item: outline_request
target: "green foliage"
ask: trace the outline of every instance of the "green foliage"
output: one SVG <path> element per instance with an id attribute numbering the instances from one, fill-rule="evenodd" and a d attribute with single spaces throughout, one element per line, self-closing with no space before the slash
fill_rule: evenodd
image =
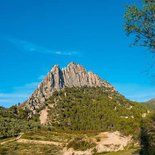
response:
<path id="1" fill-rule="evenodd" d="M 147 102 L 142 103 L 147 106 L 149 108 L 153 110 L 155 110 L 155 100 L 154 99 Z"/>
<path id="2" fill-rule="evenodd" d="M 115 152 L 105 153 L 107 152 L 99 153 L 95 153 L 92 155 L 139 155 L 139 150 L 137 149 L 133 149 L 131 150 L 127 150 Z"/>
<path id="3" fill-rule="evenodd" d="M 137 5 L 132 5 L 128 6 L 126 11 L 125 14 L 125 20 L 126 18 L 125 25 L 125 31 L 126 31 L 128 35 L 133 34 L 134 34 L 135 38 L 134 45 L 140 45 L 148 47 L 155 52 L 155 1 L 153 0 L 143 0 L 143 3 L 141 7 L 135 6 Z"/>
<path id="4" fill-rule="evenodd" d="M 80 151 L 78 150 L 83 151 L 84 151 L 91 148 L 95 147 L 95 143 L 90 142 L 86 141 L 83 137 L 76 137 L 76 138 L 72 140 L 72 141 L 68 143 L 67 148 L 73 148 L 75 150 Z"/>
<path id="5" fill-rule="evenodd" d="M 60 142 L 64 142 L 68 141 L 76 136 L 74 135 L 76 134 L 69 133 L 65 133 L 61 131 L 60 132 L 56 131 L 49 131 L 44 128 L 39 129 L 41 130 L 33 131 L 29 131 L 22 136 L 22 138 L 26 139 L 35 140 L 49 141 Z"/>
<path id="6" fill-rule="evenodd" d="M 151 121 L 144 121 L 141 129 L 141 138 L 140 136 L 141 140 L 140 140 L 141 142 L 141 146 L 142 148 L 140 154 L 143 155 L 154 155 L 155 153 L 155 114 L 154 114 L 151 119 L 153 121 L 149 122 Z"/>
<path id="7" fill-rule="evenodd" d="M 142 119 L 142 114 L 147 112 L 147 108 L 144 106 L 130 101 L 126 99 L 118 93 L 114 91 L 114 93 L 111 89 L 99 88 L 91 88 L 84 87 L 80 88 L 67 88 L 55 96 L 54 95 L 47 101 L 49 108 L 48 114 L 49 120 L 49 124 L 58 129 L 69 130 L 86 131 L 90 130 L 97 131 L 114 131 L 118 130 L 126 134 L 132 134 L 137 133 L 140 129 L 140 124 Z"/>
<path id="8" fill-rule="evenodd" d="M 19 135 L 20 132 L 24 132 L 28 130 L 37 130 L 40 126 L 37 121 L 32 120 L 34 119 L 28 120 L 28 116 L 25 110 L 19 109 L 15 106 L 12 107 L 8 109 L 1 107 L 0 108 L 0 138 L 16 136 Z M 35 117 L 37 117 L 36 115 Z"/>
<path id="9" fill-rule="evenodd" d="M 52 145 L 46 145 L 32 144 L 34 145 L 30 144 L 25 144 L 13 143 L 9 143 L 5 145 L 2 145 L 0 148 L 0 155 L 60 155 L 60 148 L 56 146 Z"/>

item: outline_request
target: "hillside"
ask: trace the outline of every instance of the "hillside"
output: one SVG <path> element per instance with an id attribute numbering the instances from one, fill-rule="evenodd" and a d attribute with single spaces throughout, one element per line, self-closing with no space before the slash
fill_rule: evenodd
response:
<path id="1" fill-rule="evenodd" d="M 146 107 L 135 102 L 130 101 L 121 95 L 111 84 L 106 81 L 102 79 L 97 75 L 92 72 L 88 72 L 82 65 L 71 62 L 66 68 L 60 69 L 58 65 L 55 65 L 39 85 L 27 101 L 21 107 L 29 110 L 29 116 L 33 118 L 36 114 L 39 115 L 40 121 L 42 125 L 48 126 L 52 129 L 79 131 L 90 131 L 88 130 L 97 131 L 119 131 L 125 134 L 139 135 L 142 120 L 150 116 L 151 112 Z"/>
<path id="2" fill-rule="evenodd" d="M 0 150 L 0 154 L 5 154 L 10 155 L 14 154 L 19 155 L 26 155 L 30 154 L 39 155 L 90 155 L 104 155 L 107 153 L 105 152 L 113 151 L 122 150 L 130 143 L 131 139 L 131 137 L 122 137 L 119 132 L 112 132 L 114 133 L 106 132 L 100 132 L 102 133 L 94 132 L 72 132 L 54 131 L 43 130 L 39 130 L 37 131 L 29 132 L 25 134 L 18 140 L 14 142 L 10 143 L 6 143 L 5 145 L 1 145 Z M 126 155 L 132 155 L 132 152 L 135 152 L 135 149 L 128 149 L 130 150 L 121 151 L 117 152 L 117 155 L 124 155 L 125 153 L 129 153 Z M 111 155 L 113 154 L 112 152 Z"/>
<path id="3" fill-rule="evenodd" d="M 106 89 L 102 87 L 83 87 L 79 88 L 66 88 L 59 92 L 55 92 L 51 98 L 45 102 L 48 109 L 48 115 L 46 124 L 49 124 L 56 128 L 67 130 L 67 129 L 74 130 L 87 130 L 108 131 L 114 131 L 118 130 L 126 134 L 132 134 L 137 133 L 141 123 L 142 119 L 149 115 L 150 111 L 144 106 L 128 100 L 117 92 L 113 92 L 112 89 Z"/>
<path id="4" fill-rule="evenodd" d="M 145 105 L 149 108 L 153 110 L 155 110 L 155 99 L 152 99 L 148 101 L 143 103 Z"/>
<path id="5" fill-rule="evenodd" d="M 15 148 L 18 147 L 25 153 L 27 149 L 33 152 L 33 150 L 30 144 L 36 145 L 38 149 L 38 154 L 53 154 L 52 150 L 47 146 L 43 147 L 44 144 L 51 145 L 55 152 L 65 155 L 70 155 L 75 154 L 80 155 L 84 154 L 89 155 L 106 152 L 110 152 L 123 150 L 126 148 L 138 146 L 139 147 L 148 144 L 148 139 L 154 139 L 150 136 L 155 135 L 149 130 L 154 131 L 154 118 L 152 119 L 153 112 L 144 105 L 128 100 L 115 89 L 112 85 L 95 74 L 91 72 L 87 72 L 85 68 L 82 65 L 71 63 L 66 68 L 60 69 L 58 65 L 55 65 L 39 85 L 33 93 L 23 104 L 18 107 L 14 106 L 8 109 L 2 108 L 0 110 L 0 125 L 1 129 L 0 134 L 2 141 L 6 138 L 19 136 L 23 133 L 20 139 L 16 138 L 15 141 L 10 144 L 4 144 L 0 151 L 3 152 L 9 152 L 13 151 L 18 154 L 19 150 Z M 149 145 L 152 145 L 152 140 Z"/>
<path id="6" fill-rule="evenodd" d="M 1 107 L 0 108 L 0 138 L 11 137 L 17 136 L 18 135 L 22 132 L 25 132 L 31 130 L 35 130 L 39 128 L 39 123 L 36 118 L 38 117 L 36 116 L 34 116 L 33 119 L 28 119 L 28 111 L 23 110 L 18 108 L 15 106 L 12 107 L 8 109 Z"/>

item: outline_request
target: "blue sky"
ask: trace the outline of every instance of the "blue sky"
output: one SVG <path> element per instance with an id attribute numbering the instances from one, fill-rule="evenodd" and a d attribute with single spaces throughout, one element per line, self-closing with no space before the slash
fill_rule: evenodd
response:
<path id="1" fill-rule="evenodd" d="M 154 67 L 152 67 L 154 60 L 153 56 L 145 48 L 137 47 L 131 47 L 128 45 L 132 42 L 132 38 L 127 38 L 123 29 L 124 20 L 123 16 L 126 4 L 130 4 L 134 1 L 130 0 L 124 1 L 120 0 L 41 0 L 1 0 L 0 3 L 0 81 L 0 105 L 7 107 L 23 101 L 31 94 L 38 84 L 51 68 L 54 64 L 58 64 L 62 67 L 66 66 L 69 62 L 73 61 L 81 64 L 85 66 L 87 70 L 91 70 L 115 86 L 117 90 L 131 100 L 144 101 L 155 97 L 155 86 L 152 80 Z"/>

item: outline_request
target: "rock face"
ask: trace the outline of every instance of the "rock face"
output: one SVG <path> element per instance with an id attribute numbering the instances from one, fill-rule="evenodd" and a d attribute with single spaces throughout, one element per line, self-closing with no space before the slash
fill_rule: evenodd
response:
<path id="1" fill-rule="evenodd" d="M 126 149 L 127 148 L 133 143 L 132 136 L 126 136 L 122 135 L 119 131 L 114 131 L 116 132 L 102 132 L 97 135 L 95 136 L 97 137 L 89 138 L 85 139 L 85 141 L 91 142 L 95 144 L 96 146 L 93 147 L 84 151 L 74 150 L 73 148 L 69 148 L 65 147 L 62 154 L 65 155 L 90 155 L 94 154 L 94 150 L 96 150 L 96 153 L 100 153 L 102 154 L 104 152 L 115 152 Z M 95 140 L 98 139 L 99 141 Z"/>
<path id="2" fill-rule="evenodd" d="M 109 88 L 113 91 L 115 91 L 114 87 L 107 82 L 98 77 L 97 75 L 91 72 L 87 72 L 85 68 L 82 65 L 76 64 L 72 62 L 66 68 L 60 69 L 58 65 L 55 65 L 47 75 L 44 79 L 38 86 L 38 88 L 34 91 L 32 95 L 26 102 L 26 106 L 31 110 L 35 112 L 35 109 L 38 109 L 44 105 L 44 101 L 50 97 L 53 93 L 55 91 L 59 91 L 64 88 L 67 87 L 80 87 L 84 86 L 91 87 L 104 87 Z"/>

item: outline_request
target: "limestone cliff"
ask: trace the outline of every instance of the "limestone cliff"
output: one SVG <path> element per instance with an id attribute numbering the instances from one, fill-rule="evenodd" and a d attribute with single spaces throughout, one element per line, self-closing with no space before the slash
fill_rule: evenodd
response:
<path id="1" fill-rule="evenodd" d="M 44 105 L 45 100 L 52 96 L 53 92 L 55 91 L 59 91 L 64 88 L 67 87 L 80 87 L 84 86 L 91 87 L 104 87 L 109 88 L 113 91 L 115 91 L 115 89 L 107 82 L 98 77 L 99 76 L 91 72 L 87 72 L 85 68 L 82 65 L 76 64 L 72 62 L 66 68 L 60 69 L 58 65 L 55 65 L 47 75 L 44 79 L 38 86 L 38 87 L 33 93 L 29 99 L 27 100 L 25 104 L 30 110 L 35 111 L 35 109 L 38 109 Z"/>

